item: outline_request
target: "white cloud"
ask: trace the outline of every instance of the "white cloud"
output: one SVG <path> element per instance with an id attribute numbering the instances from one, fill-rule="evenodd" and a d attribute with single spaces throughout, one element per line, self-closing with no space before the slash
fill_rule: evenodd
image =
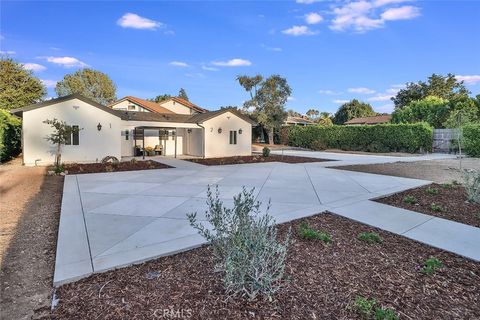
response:
<path id="1" fill-rule="evenodd" d="M 289 35 L 296 36 L 309 35 L 313 35 L 317 33 L 309 29 L 309 27 L 307 26 L 301 25 L 303 26 L 296 26 L 296 25 L 282 31 L 282 33 Z"/>
<path id="2" fill-rule="evenodd" d="M 49 62 L 60 65 L 67 68 L 78 67 L 87 67 L 88 65 L 74 57 L 48 57 L 45 59 Z"/>
<path id="3" fill-rule="evenodd" d="M 480 82 L 480 75 L 458 75 L 454 77 L 459 81 L 464 81 L 465 84 L 475 85 L 476 83 Z"/>
<path id="4" fill-rule="evenodd" d="M 348 92 L 352 93 L 365 94 L 372 94 L 376 92 L 377 91 L 364 87 L 359 87 L 355 88 L 350 88 L 349 87 Z"/>
<path id="5" fill-rule="evenodd" d="M 312 12 L 305 15 L 305 20 L 307 24 L 317 24 L 323 21 L 323 17 L 319 14 L 314 12 Z"/>
<path id="6" fill-rule="evenodd" d="M 296 101 L 296 98 L 292 96 L 289 96 L 287 99 L 287 101 Z"/>
<path id="7" fill-rule="evenodd" d="M 55 88 L 55 87 L 57 83 L 57 81 L 55 80 L 41 79 L 41 82 L 48 88 Z"/>
<path id="8" fill-rule="evenodd" d="M 220 69 L 213 67 L 202 65 L 202 67 L 200 67 L 204 70 L 209 71 L 217 71 Z"/>
<path id="9" fill-rule="evenodd" d="M 247 66 L 249 66 L 253 64 L 248 60 L 238 58 L 234 58 L 227 61 L 215 61 L 211 63 L 216 66 L 227 67 Z"/>
<path id="10" fill-rule="evenodd" d="M 12 55 L 16 54 L 16 52 L 11 50 L 3 51 L 0 50 L 0 55 Z"/>
<path id="11" fill-rule="evenodd" d="M 407 6 L 395 8 L 388 8 L 379 15 L 377 11 L 382 7 L 391 4 L 405 2 L 405 0 L 383 0 L 371 1 L 362 0 L 358 1 L 350 2 L 334 8 L 332 12 L 335 16 L 329 27 L 331 30 L 340 31 L 352 30 L 361 33 L 370 30 L 384 27 L 386 21 L 401 20 L 405 20 L 412 19 L 420 15 L 420 8 L 412 6 Z"/>
<path id="12" fill-rule="evenodd" d="M 377 95 L 368 99 L 368 101 L 389 101 L 395 95 L 389 94 L 385 94 L 383 95 Z"/>
<path id="13" fill-rule="evenodd" d="M 333 100 L 334 103 L 339 104 L 343 104 L 349 102 L 350 100 L 341 99 L 340 99 Z"/>
<path id="14" fill-rule="evenodd" d="M 265 48 L 265 49 L 270 51 L 281 52 L 282 50 L 282 48 L 278 47 L 271 47 L 264 44 L 261 44 L 261 47 Z"/>
<path id="15" fill-rule="evenodd" d="M 303 4 L 312 4 L 316 2 L 320 2 L 324 0 L 296 0 L 296 3 Z"/>
<path id="16" fill-rule="evenodd" d="M 375 0 L 374 2 L 374 6 L 379 7 L 391 4 L 396 4 L 401 3 L 414 1 L 412 0 Z"/>
<path id="17" fill-rule="evenodd" d="M 334 90 L 319 90 L 320 95 L 321 94 L 328 95 L 338 95 L 342 94 L 342 92 L 332 91 Z"/>
<path id="18" fill-rule="evenodd" d="M 160 27 L 164 26 L 164 24 L 160 22 L 139 16 L 139 15 L 132 13 L 125 13 L 117 22 L 117 24 L 122 27 L 125 28 L 143 29 L 148 30 L 155 30 Z"/>
<path id="19" fill-rule="evenodd" d="M 381 14 L 381 16 L 382 20 L 386 21 L 405 20 L 412 19 L 420 15 L 420 11 L 418 7 L 410 6 L 405 6 L 397 8 L 392 8 L 388 9 Z"/>
<path id="20" fill-rule="evenodd" d="M 30 70 L 35 72 L 39 72 L 43 71 L 47 69 L 45 66 L 39 64 L 33 63 L 24 63 L 23 66 L 25 69 Z"/>
<path id="21" fill-rule="evenodd" d="M 187 63 L 179 61 L 173 61 L 169 63 L 169 65 L 177 67 L 188 67 L 189 65 Z"/>

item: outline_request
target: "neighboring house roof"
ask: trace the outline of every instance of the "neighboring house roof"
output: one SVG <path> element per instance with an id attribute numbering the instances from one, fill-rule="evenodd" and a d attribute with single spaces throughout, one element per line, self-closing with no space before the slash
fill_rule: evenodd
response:
<path id="1" fill-rule="evenodd" d="M 286 124 L 296 124 L 309 125 L 314 124 L 314 121 L 302 117 L 294 116 L 287 116 L 287 118 L 285 121 Z"/>
<path id="2" fill-rule="evenodd" d="M 378 115 L 380 116 L 361 117 L 352 119 L 344 123 L 345 125 L 360 124 L 369 125 L 386 123 L 390 122 L 390 121 L 392 117 L 391 115 Z"/>
<path id="3" fill-rule="evenodd" d="M 162 113 L 167 114 L 171 114 L 175 113 L 168 109 L 161 106 L 161 104 L 143 99 L 131 96 L 127 96 L 109 105 L 109 107 L 113 107 L 113 105 L 115 105 L 126 100 L 134 103 L 146 109 L 151 112 Z"/>
<path id="4" fill-rule="evenodd" d="M 35 104 L 24 107 L 23 108 L 11 109 L 10 113 L 17 115 L 21 115 L 24 112 L 37 109 L 58 103 L 59 103 L 73 99 L 78 99 L 93 106 L 116 116 L 119 116 L 116 111 L 97 102 L 89 98 L 87 98 L 77 93 L 57 98 L 52 99 Z"/>
<path id="5" fill-rule="evenodd" d="M 169 101 L 174 101 L 183 105 L 189 108 L 201 113 L 205 113 L 209 111 L 193 103 L 184 99 L 177 97 L 170 97 L 164 101 L 160 102 L 160 105 L 165 103 Z"/>

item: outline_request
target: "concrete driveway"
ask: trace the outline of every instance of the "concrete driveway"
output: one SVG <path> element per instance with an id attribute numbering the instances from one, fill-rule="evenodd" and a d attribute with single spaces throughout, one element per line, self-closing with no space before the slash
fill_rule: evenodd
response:
<path id="1" fill-rule="evenodd" d="M 326 163 L 289 164 L 281 163 L 264 163 L 207 167 L 179 160 L 167 160 L 178 168 L 168 169 L 66 176 L 62 206 L 54 280 L 55 286 L 72 281 L 93 273 L 141 262 L 152 258 L 177 252 L 201 245 L 204 241 L 189 224 L 186 218 L 186 213 L 197 212 L 200 219 L 204 218 L 206 207 L 206 190 L 208 185 L 217 185 L 226 205 L 232 205 L 232 197 L 240 192 L 243 186 L 255 189 L 255 194 L 265 210 L 268 200 L 272 202 L 270 212 L 279 223 L 315 214 L 328 210 L 402 234 L 432 219 L 433 217 L 394 208 L 401 217 L 387 216 L 381 206 L 390 207 L 367 200 L 425 184 L 429 181 L 337 170 L 323 167 Z M 359 218 L 354 215 L 359 212 L 367 212 Z"/>

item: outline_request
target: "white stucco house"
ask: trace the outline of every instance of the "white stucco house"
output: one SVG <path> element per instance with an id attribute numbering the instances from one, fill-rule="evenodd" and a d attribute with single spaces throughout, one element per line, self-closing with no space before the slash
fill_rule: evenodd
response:
<path id="1" fill-rule="evenodd" d="M 62 162 L 96 162 L 109 155 L 119 158 L 143 154 L 142 150 L 147 147 L 155 148 L 157 154 L 169 156 L 186 155 L 208 158 L 247 155 L 251 155 L 252 128 L 256 123 L 235 109 L 223 109 L 215 111 L 208 111 L 182 99 L 172 98 L 160 104 L 133 97 L 126 97 L 109 106 L 104 106 L 77 93 L 11 111 L 15 115 L 23 118 L 22 131 L 23 161 L 25 165 L 40 165 L 53 163 L 55 155 L 55 146 L 45 139 L 52 131 L 51 127 L 43 122 L 48 119 L 56 119 L 64 121 L 77 130 L 73 130 L 71 139 L 62 149 Z"/>

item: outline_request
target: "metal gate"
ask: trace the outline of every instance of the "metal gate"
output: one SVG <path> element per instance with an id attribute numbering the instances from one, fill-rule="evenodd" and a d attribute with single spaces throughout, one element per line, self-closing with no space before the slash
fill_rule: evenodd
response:
<path id="1" fill-rule="evenodd" d="M 436 152 L 450 152 L 451 150 L 452 144 L 452 140 L 456 140 L 457 139 L 457 135 L 458 129 L 434 129 L 433 136 L 433 151 Z"/>

